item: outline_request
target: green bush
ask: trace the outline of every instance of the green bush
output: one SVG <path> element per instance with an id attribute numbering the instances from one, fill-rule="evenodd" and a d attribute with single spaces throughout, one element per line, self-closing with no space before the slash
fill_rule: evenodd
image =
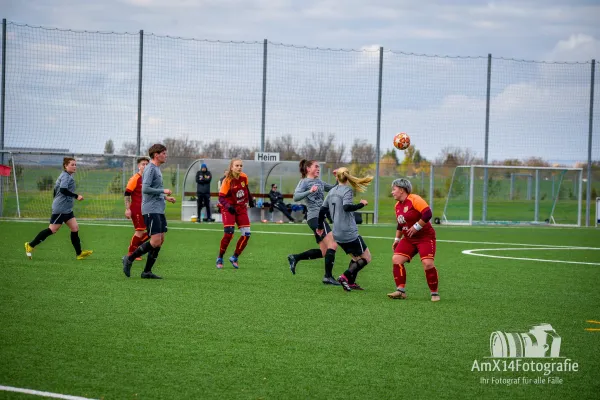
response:
<path id="1" fill-rule="evenodd" d="M 37 186 L 39 191 L 47 191 L 52 189 L 54 185 L 55 182 L 52 176 L 46 175 L 44 176 L 39 176 L 37 180 Z"/>
<path id="2" fill-rule="evenodd" d="M 108 189 L 109 193 L 121 193 L 123 192 L 122 181 L 122 175 L 121 173 L 117 173 L 113 178 L 109 185 Z"/>

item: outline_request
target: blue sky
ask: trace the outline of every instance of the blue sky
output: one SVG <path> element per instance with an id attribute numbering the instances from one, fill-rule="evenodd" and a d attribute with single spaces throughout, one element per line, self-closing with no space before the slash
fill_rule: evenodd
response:
<path id="1" fill-rule="evenodd" d="M 600 1 L 516 1 L 512 2 L 345 0 L 307 1 L 263 0 L 119 0 L 91 1 L 31 0 L 3 5 L 3 17 L 16 24 L 94 31 L 131 32 L 135 35 L 106 35 L 40 30 L 9 24 L 7 59 L 7 146 L 19 147 L 40 145 L 86 152 L 102 152 L 104 142 L 111 137 L 118 145 L 135 138 L 137 103 L 137 31 L 156 34 L 145 38 L 144 86 L 142 135 L 150 142 L 169 136 L 184 136 L 205 142 L 220 138 L 233 143 L 252 146 L 259 142 L 262 78 L 262 39 L 269 39 L 267 137 L 291 134 L 300 142 L 314 132 L 334 133 L 342 140 L 366 139 L 374 142 L 376 116 L 379 45 L 385 47 L 382 134 L 383 150 L 397 131 L 407 131 L 427 158 L 433 159 L 445 145 L 467 146 L 483 157 L 483 129 L 485 118 L 485 83 L 488 52 L 493 54 L 490 159 L 539 157 L 564 161 L 584 161 L 587 156 L 590 64 L 527 63 L 499 58 L 585 63 L 600 58 Z M 600 132 L 600 77 L 596 74 L 595 132 Z M 168 39 L 163 36 L 257 43 L 222 43 Z M 411 56 L 403 53 L 474 57 L 469 59 Z M 276 44 L 355 50 L 346 52 L 290 47 Z M 600 134 L 596 133 L 592 155 L 600 155 Z"/>

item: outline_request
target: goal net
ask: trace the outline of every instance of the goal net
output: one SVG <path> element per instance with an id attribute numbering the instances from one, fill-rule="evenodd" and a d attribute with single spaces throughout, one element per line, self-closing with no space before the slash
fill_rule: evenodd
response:
<path id="1" fill-rule="evenodd" d="M 45 219 L 50 218 L 54 184 L 62 170 L 63 157 L 72 155 L 67 153 L 35 152 L 12 152 L 3 154 L 4 165 L 10 167 L 9 176 L 0 176 L 0 215 L 5 218 L 22 218 Z M 76 155 L 77 171 L 73 176 L 77 186 L 76 192 L 84 196 L 84 201 L 76 202 L 74 211 L 77 218 L 108 219 L 124 218 L 123 192 L 128 181 L 136 170 L 135 157 L 114 155 Z"/>
<path id="2" fill-rule="evenodd" d="M 445 183 L 447 194 L 442 221 L 449 224 L 548 224 L 580 226 L 582 206 L 582 168 L 475 165 L 473 166 L 457 166 L 452 175 Z"/>

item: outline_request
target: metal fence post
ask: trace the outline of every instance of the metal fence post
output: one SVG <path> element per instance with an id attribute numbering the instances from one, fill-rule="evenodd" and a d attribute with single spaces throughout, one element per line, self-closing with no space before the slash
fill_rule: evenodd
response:
<path id="1" fill-rule="evenodd" d="M 139 33 L 140 38 L 139 55 L 139 60 L 138 83 L 138 105 L 137 132 L 136 155 L 140 156 L 141 152 L 141 129 L 142 107 L 142 93 L 143 71 L 143 40 L 144 34 L 142 29 Z"/>
<path id="2" fill-rule="evenodd" d="M 264 38 L 263 47 L 263 66 L 262 99 L 262 105 L 261 128 L 261 147 L 260 145 L 261 152 L 265 152 L 265 136 L 266 114 L 266 102 L 267 80 L 267 58 L 268 40 Z M 259 193 L 264 194 L 264 162 L 261 162 L 260 190 Z"/>
<path id="3" fill-rule="evenodd" d="M 378 223 L 379 203 L 379 183 L 380 167 L 380 163 L 381 121 L 382 93 L 382 85 L 383 63 L 383 47 L 380 47 L 379 62 L 378 96 L 377 117 L 376 147 L 375 149 L 376 153 L 376 166 L 375 187 L 374 208 L 374 212 L 373 221 L 376 225 Z"/>
<path id="4" fill-rule="evenodd" d="M 489 126 L 490 104 L 491 82 L 491 70 L 492 56 L 490 52 L 488 55 L 487 78 L 486 108 L 485 127 L 484 154 L 484 165 L 488 164 L 489 136 Z M 484 223 L 487 219 L 487 211 L 488 189 L 488 171 L 487 167 L 484 168 L 483 191 L 482 219 Z"/>
<path id="5" fill-rule="evenodd" d="M 591 201 L 592 159 L 592 144 L 593 122 L 594 93 L 595 77 L 595 59 L 592 59 L 591 66 L 591 74 L 590 97 L 589 122 L 588 145 L 587 179 L 586 192 L 586 208 L 585 225 L 586 227 L 590 226 L 590 215 Z"/>
<path id="6" fill-rule="evenodd" d="M 2 52 L 1 79 L 0 86 L 1 84 L 0 95 L 0 151 L 5 150 L 5 134 L 4 130 L 5 124 L 5 101 L 6 55 L 6 19 L 2 19 Z M 0 217 L 3 217 L 4 195 L 4 188 L 1 178 L 0 180 Z M 4 153 L 0 152 L 0 164 L 4 164 Z"/>

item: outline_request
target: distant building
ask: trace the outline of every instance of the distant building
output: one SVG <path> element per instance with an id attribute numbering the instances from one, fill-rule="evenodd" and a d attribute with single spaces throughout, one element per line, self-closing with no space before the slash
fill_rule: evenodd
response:
<path id="1" fill-rule="evenodd" d="M 14 153 L 15 161 L 16 164 L 25 165 L 56 166 L 61 166 L 64 157 L 74 154 L 68 150 L 70 149 L 59 149 L 16 147 L 6 147 L 5 150 Z M 59 154 L 43 154 L 45 153 L 61 153 Z"/>

